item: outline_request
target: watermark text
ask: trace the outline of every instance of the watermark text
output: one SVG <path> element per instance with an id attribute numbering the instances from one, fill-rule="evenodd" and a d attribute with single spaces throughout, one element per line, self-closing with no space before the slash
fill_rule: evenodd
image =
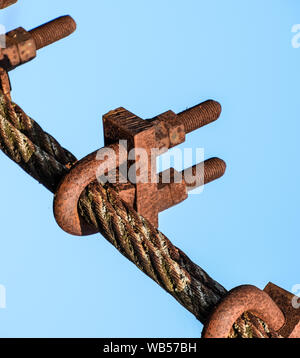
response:
<path id="1" fill-rule="evenodd" d="M 6 288 L 5 286 L 0 284 L 0 309 L 5 309 L 6 307 Z"/>
<path id="2" fill-rule="evenodd" d="M 291 32 L 295 34 L 292 39 L 292 47 L 296 49 L 300 48 L 300 24 L 296 24 L 294 25 L 293 26 Z"/>

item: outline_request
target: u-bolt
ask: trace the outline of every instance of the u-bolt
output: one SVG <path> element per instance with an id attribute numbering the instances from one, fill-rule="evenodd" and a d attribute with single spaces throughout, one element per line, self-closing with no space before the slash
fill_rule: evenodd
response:
<path id="1" fill-rule="evenodd" d="M 127 149 L 120 144 L 113 144 L 101 149 L 102 152 L 101 157 L 106 159 L 98 160 L 99 151 L 95 151 L 78 162 L 75 165 L 68 174 L 67 174 L 59 185 L 54 198 L 54 216 L 59 226 L 65 231 L 72 235 L 79 236 L 86 236 L 94 234 L 97 232 L 94 228 L 86 224 L 81 218 L 78 212 L 78 203 L 80 196 L 85 188 L 96 179 L 98 167 L 105 162 L 105 167 L 108 172 L 115 169 L 127 160 Z M 111 156 L 112 150 L 116 155 Z"/>
<path id="2" fill-rule="evenodd" d="M 75 164 L 69 173 L 64 177 L 57 190 L 54 199 L 54 215 L 58 224 L 62 229 L 70 234 L 77 236 L 86 236 L 98 233 L 95 228 L 86 224 L 80 217 L 78 210 L 78 202 L 81 194 L 86 187 L 97 178 L 97 171 L 103 163 L 105 166 L 105 171 L 109 172 L 116 169 L 127 160 L 127 153 L 125 148 L 120 144 L 114 144 L 91 154 Z M 187 198 L 187 194 L 191 189 L 188 184 L 185 183 L 183 178 L 183 184 L 172 183 L 159 185 L 158 198 L 159 196 L 159 210 L 160 212 L 176 205 Z M 200 180 L 196 179 L 197 183 L 192 189 L 205 184 L 217 179 L 223 175 L 226 167 L 224 162 L 218 158 L 211 158 L 203 163 L 204 175 L 200 172 Z M 122 191 L 119 194 L 121 198 L 126 201 L 129 205 L 134 206 L 134 197 L 124 197 Z M 196 166 L 186 170 L 187 176 L 191 175 Z M 184 194 L 177 186 L 184 187 Z M 166 194 L 166 190 L 171 190 L 171 193 Z M 178 174 L 184 177 L 184 172 Z M 132 184 L 131 188 L 136 188 Z M 99 160 L 100 157 L 105 159 Z"/>
<path id="3" fill-rule="evenodd" d="M 267 293 L 251 285 L 245 285 L 232 289 L 216 308 L 212 314 L 208 322 L 203 329 L 202 338 L 228 338 L 232 327 L 239 317 L 241 317 L 243 313 L 250 312 L 268 324 L 271 329 L 278 331 L 285 323 L 285 318 L 283 313 Z"/>
<path id="4" fill-rule="evenodd" d="M 86 236 L 98 232 L 95 228 L 83 222 L 78 213 L 78 202 L 81 194 L 89 184 L 104 175 L 112 171 L 117 171 L 122 164 L 127 162 L 127 168 L 130 162 L 136 163 L 142 159 L 143 169 L 137 169 L 136 173 L 146 173 L 147 182 L 134 179 L 130 181 L 126 180 L 126 186 L 118 186 L 117 191 L 125 202 L 132 206 L 154 226 L 158 227 L 158 213 L 186 199 L 189 191 L 219 178 L 224 174 L 226 167 L 225 162 L 218 158 L 212 158 L 202 163 L 184 171 L 184 179 L 181 172 L 179 181 L 171 179 L 165 183 L 164 179 L 160 180 L 160 175 L 156 175 L 156 169 L 152 151 L 162 147 L 168 149 L 183 142 L 186 134 L 217 119 L 222 111 L 219 103 L 209 100 L 177 115 L 173 112 L 169 111 L 149 121 L 145 121 L 123 108 L 119 108 L 104 115 L 105 142 L 109 145 L 89 155 L 80 161 L 76 163 L 60 184 L 54 197 L 54 214 L 58 224 L 64 231 L 77 236 Z M 147 157 L 147 161 L 140 157 L 137 149 L 143 149 Z M 175 170 L 170 169 L 170 177 L 175 174 Z M 98 173 L 104 166 L 106 173 Z M 132 150 L 135 158 L 129 158 Z M 115 143 L 120 140 L 119 144 Z"/>

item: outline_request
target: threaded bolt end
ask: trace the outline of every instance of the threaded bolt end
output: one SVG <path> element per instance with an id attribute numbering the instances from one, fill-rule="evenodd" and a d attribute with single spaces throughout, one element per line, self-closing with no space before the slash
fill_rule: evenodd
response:
<path id="1" fill-rule="evenodd" d="M 178 114 L 183 124 L 184 124 L 186 133 L 189 133 L 204 126 L 217 120 L 220 116 L 222 109 L 221 105 L 217 102 L 212 100 L 207 100 L 209 101 L 204 102 Z"/>
<path id="2" fill-rule="evenodd" d="M 198 187 L 211 182 L 221 177 L 225 174 L 226 168 L 226 163 L 222 160 L 218 158 L 212 158 L 205 161 L 204 163 L 198 164 L 183 171 L 182 174 L 186 183 L 187 189 L 189 191 L 193 190 Z M 204 168 L 204 173 L 202 172 Z"/>
<path id="3" fill-rule="evenodd" d="M 222 159 L 216 158 L 212 158 L 207 160 L 204 162 L 204 184 L 207 184 L 222 177 L 225 174 L 227 165 L 226 164 Z"/>
<path id="4" fill-rule="evenodd" d="M 76 24 L 72 17 L 68 16 L 63 16 L 44 24 L 30 31 L 29 31 L 33 38 L 35 42 L 37 50 L 49 45 L 66 37 L 73 33 L 76 29 Z"/>

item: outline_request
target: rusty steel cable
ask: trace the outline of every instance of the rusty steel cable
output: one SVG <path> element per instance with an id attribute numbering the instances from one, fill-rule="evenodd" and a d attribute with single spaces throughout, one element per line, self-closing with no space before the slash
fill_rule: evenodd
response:
<path id="1" fill-rule="evenodd" d="M 211 310 L 226 292 L 224 288 L 208 276 L 200 267 L 195 264 L 181 251 L 177 248 L 160 232 L 151 225 L 128 205 L 119 199 L 118 195 L 109 187 L 102 186 L 97 181 L 88 186 L 82 195 L 79 204 L 80 211 L 84 219 L 96 227 L 106 239 L 110 242 L 125 256 L 134 263 L 144 272 L 171 294 L 200 320 L 204 322 Z M 71 163 L 76 161 L 75 157 L 59 145 L 50 135 L 46 133 L 14 103 L 10 102 L 8 98 L 0 94 L 0 149 L 29 174 L 54 193 L 60 181 L 68 171 Z"/>
<path id="2" fill-rule="evenodd" d="M 97 228 L 100 233 L 120 252 L 176 299 L 182 305 L 199 319 L 202 323 L 206 322 L 214 308 L 227 293 L 226 289 L 214 280 L 201 268 L 193 262 L 179 249 L 173 245 L 167 237 L 154 227 L 131 207 L 124 202 L 112 188 L 94 181 L 86 187 L 80 198 L 78 206 L 83 220 Z M 30 175 L 54 193 L 62 179 L 69 171 L 76 159 L 70 152 L 65 149 L 50 135 L 43 131 L 41 127 L 0 91 L 0 149 Z M 250 314 L 245 313 L 234 325 L 229 337 L 272 337 L 277 336 L 262 321 Z"/>

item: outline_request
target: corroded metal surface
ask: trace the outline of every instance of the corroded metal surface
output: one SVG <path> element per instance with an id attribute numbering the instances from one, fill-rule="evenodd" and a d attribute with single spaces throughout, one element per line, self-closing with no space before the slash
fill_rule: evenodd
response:
<path id="1" fill-rule="evenodd" d="M 12 5 L 16 3 L 19 0 L 0 0 L 0 9 L 3 9 Z"/>
<path id="2" fill-rule="evenodd" d="M 254 286 L 248 285 L 242 285 L 230 291 L 215 309 L 203 330 L 202 334 L 203 338 L 227 338 L 233 325 L 242 314 L 246 312 L 250 312 L 261 319 L 268 324 L 269 327 L 276 331 L 282 328 L 285 323 L 285 317 L 280 309 L 267 293 Z"/>
<path id="3" fill-rule="evenodd" d="M 10 93 L 11 91 L 11 86 L 9 77 L 7 71 L 0 67 L 0 88 L 4 94 L 4 95 L 8 96 L 9 99 L 11 99 Z"/>
<path id="4" fill-rule="evenodd" d="M 193 131 L 209 124 L 217 120 L 221 114 L 222 110 L 221 104 L 213 100 L 209 100 L 202 103 L 180 113 L 178 115 L 181 121 L 184 125 L 186 134 L 193 132 Z"/>
<path id="5" fill-rule="evenodd" d="M 9 61 L 8 65 L 7 70 L 11 70 L 17 66 L 25 63 L 31 60 L 36 57 L 36 47 L 35 42 L 30 34 L 24 28 L 20 27 L 11 31 L 6 34 L 7 47 L 1 51 L 1 57 L 5 58 Z"/>
<path id="6" fill-rule="evenodd" d="M 173 111 L 168 111 L 149 120 L 148 121 L 152 122 L 156 130 L 156 140 L 159 149 L 164 148 L 168 149 L 180 144 L 185 141 L 186 134 L 198 129 L 215 121 L 220 117 L 222 109 L 221 104 L 213 100 L 208 100 L 184 111 L 176 115 Z"/>
<path id="7" fill-rule="evenodd" d="M 59 226 L 65 231 L 73 235 L 80 236 L 90 235 L 99 232 L 94 227 L 90 227 L 87 223 L 82 220 L 78 212 L 78 203 L 80 196 L 85 188 L 92 182 L 96 180 L 96 177 L 99 166 L 104 163 L 108 172 L 127 160 L 127 151 L 116 143 L 108 148 L 118 155 L 114 157 L 108 155 L 106 159 L 98 160 L 99 151 L 94 152 L 75 164 L 71 171 L 67 174 L 60 184 L 56 192 L 54 199 L 54 216 Z"/>
<path id="8" fill-rule="evenodd" d="M 110 112 L 103 116 L 103 125 L 106 145 L 113 143 L 119 140 L 127 140 L 128 144 L 128 151 L 134 148 L 142 148 L 146 150 L 148 161 L 144 160 L 144 165 L 138 157 L 138 153 L 135 153 L 136 157 L 128 161 L 129 166 L 139 161 L 141 165 L 139 165 L 139 177 L 148 177 L 148 183 L 135 183 L 136 192 L 135 196 L 134 207 L 138 212 L 149 220 L 154 226 L 158 227 L 158 213 L 181 202 L 187 198 L 187 191 L 204 184 L 204 178 L 200 178 L 204 171 L 197 165 L 182 173 L 186 177 L 181 179 L 179 183 L 175 183 L 172 179 L 163 185 L 155 183 L 156 169 L 156 156 L 169 149 L 184 142 L 186 134 L 218 119 L 221 113 L 221 106 L 217 101 L 209 100 L 182 112 L 178 115 L 170 110 L 149 120 L 144 120 L 123 108 L 119 108 Z M 214 162 L 217 167 L 217 176 L 213 179 L 213 163 L 211 162 L 209 168 L 209 182 L 220 177 L 225 173 L 226 165 L 218 160 Z M 188 182 L 189 178 L 196 175 L 196 182 L 191 188 L 191 183 Z M 153 154 L 152 149 L 157 149 L 157 153 Z M 119 187 L 118 192 L 122 193 L 122 187 Z M 130 199 L 133 193 L 131 190 Z M 144 175 L 140 172 L 144 170 Z M 127 187 L 125 195 L 127 195 Z"/>
<path id="9" fill-rule="evenodd" d="M 57 18 L 38 27 L 29 31 L 30 34 L 34 40 L 36 45 L 37 50 L 49 45 L 62 39 L 72 34 L 76 29 L 76 23 L 71 16 L 63 16 Z"/>
<path id="10" fill-rule="evenodd" d="M 154 126 L 156 135 L 157 147 L 160 149 L 165 148 L 169 149 L 182 143 L 185 141 L 185 129 L 184 124 L 181 120 L 179 116 L 170 110 L 154 118 L 151 122 Z"/>
<path id="11" fill-rule="evenodd" d="M 19 66 L 28 62 L 35 58 L 37 53 L 37 50 L 54 42 L 64 38 L 76 30 L 76 22 L 69 16 L 63 16 L 27 32 L 24 28 L 20 27 L 7 33 L 5 36 L 6 47 L 0 49 L 0 88 L 7 97 L 11 99 L 10 93 L 11 89 L 8 72 Z M 0 8 L 6 1 L 0 3 Z"/>
<path id="12" fill-rule="evenodd" d="M 188 196 L 186 188 L 186 184 L 182 175 L 183 174 L 178 172 L 173 168 L 171 168 L 159 174 L 158 182 L 159 198 L 159 212 L 166 210 L 180 203 L 188 198 Z M 163 180 L 166 176 L 169 177 L 167 180 Z"/>
<path id="13" fill-rule="evenodd" d="M 80 236 L 90 235 L 96 233 L 96 229 L 81 222 L 77 207 L 80 196 L 86 186 L 96 179 L 96 174 L 97 170 L 102 163 L 97 158 L 97 151 L 76 163 L 74 167 L 61 183 L 55 196 L 54 205 L 54 213 L 56 220 L 61 228 L 65 231 L 73 235 Z M 171 167 L 171 181 L 169 184 L 165 183 L 160 183 L 156 184 L 158 197 L 156 207 L 159 213 L 171 207 L 178 204 L 187 198 L 187 192 L 186 185 L 183 179 L 181 183 L 175 182 L 174 178 L 176 170 Z M 118 193 L 121 199 L 134 208 L 137 199 L 136 190 L 136 186 L 131 183 L 118 183 L 110 184 L 114 190 Z M 122 152 L 120 162 L 116 163 L 111 159 L 107 158 L 106 163 L 106 167 L 114 172 L 115 165 L 126 161 L 127 155 L 125 147 Z M 213 177 L 208 176 L 212 173 L 211 167 L 212 163 L 209 159 L 204 165 L 205 171 L 205 180 L 204 184 L 216 179 L 215 172 Z M 222 166 L 223 161 L 214 157 L 214 166 L 216 161 L 220 161 L 220 170 L 219 177 L 224 174 Z M 153 208 L 151 200 L 145 196 L 144 201 L 150 209 Z M 119 149 L 116 144 L 108 147 L 118 153 Z M 176 173 L 182 177 L 182 173 Z M 158 176 L 161 178 L 163 173 Z"/>
<path id="14" fill-rule="evenodd" d="M 205 318 L 210 310 L 225 293 L 224 289 L 210 278 L 204 271 L 189 260 L 180 250 L 173 246 L 163 234 L 159 232 L 133 210 L 122 203 L 121 198 L 138 206 L 140 212 L 149 218 L 153 205 L 158 205 L 155 214 L 185 199 L 188 190 L 220 177 L 226 169 L 225 163 L 216 157 L 204 163 L 204 174 L 202 179 L 192 185 L 188 185 L 184 179 L 175 183 L 174 177 L 178 174 L 173 168 L 169 170 L 173 179 L 169 184 L 159 183 L 151 188 L 147 184 L 139 196 L 139 184 L 126 183 L 115 187 L 119 189 L 118 196 L 111 190 L 92 183 L 96 178 L 97 169 L 101 162 L 97 157 L 98 152 L 93 153 L 74 165 L 75 159 L 59 162 L 52 152 L 56 144 L 52 137 L 40 131 L 37 124 L 31 133 L 23 133 L 26 129 L 21 123 L 23 115 L 17 106 L 18 120 L 11 123 L 13 108 L 11 103 L 11 111 L 1 113 L 14 138 L 18 138 L 16 148 L 3 130 L 1 135 L 4 144 L 1 149 L 33 176 L 50 188 L 54 186 L 55 176 L 61 178 L 66 169 L 72 168 L 59 185 L 55 198 L 54 209 L 58 224 L 65 230 L 76 235 L 87 235 L 101 230 L 100 222 L 104 226 L 103 233 L 121 252 L 170 293 L 181 303 L 198 317 Z M 290 338 L 300 338 L 299 310 L 291 305 L 293 295 L 270 283 L 265 290 L 268 294 L 252 286 L 242 286 L 231 291 L 215 310 L 205 328 L 204 337 L 227 337 L 230 329 L 237 318 L 245 311 L 251 312 L 264 320 L 273 329 Z M 176 115 L 171 110 L 150 121 L 151 125 L 145 129 L 145 122 L 124 109 L 126 121 L 122 135 L 114 135 L 113 139 L 121 139 L 128 136 L 133 148 L 143 147 L 149 152 L 154 146 L 170 148 L 183 142 L 186 134 L 217 119 L 221 111 L 220 105 L 212 100 Z M 0 61 L 4 68 L 0 68 L 1 90 L 5 95 L 3 103 L 10 97 L 10 85 L 7 71 L 34 58 L 37 50 L 67 36 L 75 30 L 77 24 L 69 17 L 63 17 L 29 32 L 20 27 L 7 34 L 8 48 L 0 52 Z M 118 144 L 112 143 L 109 148 L 115 153 L 121 152 L 116 162 L 109 157 L 101 161 L 106 163 L 107 171 L 114 170 L 127 159 L 127 152 L 122 150 Z M 90 217 L 90 221 L 98 225 L 97 230 L 81 220 L 77 208 L 80 199 Z M 149 178 L 155 176 L 155 170 L 146 166 L 141 168 Z M 201 163 L 185 171 L 186 175 L 193 177 Z M 17 0 L 0 0 L 0 8 L 10 5 Z M 89 190 L 80 198 L 84 188 L 90 184 Z M 123 236 L 120 229 L 125 227 L 127 234 Z M 42 147 L 32 142 L 30 137 L 34 138 Z M 135 164 L 138 160 L 137 154 L 132 160 Z M 37 168 L 33 169 L 31 164 L 38 164 Z M 142 212 L 146 207 L 149 212 Z M 66 150 L 65 156 L 70 157 Z"/>
<path id="15" fill-rule="evenodd" d="M 188 198 L 189 185 L 186 182 L 185 172 L 189 172 L 193 171 L 194 167 L 192 167 L 181 172 L 177 172 L 173 167 L 159 174 L 157 179 L 158 183 L 158 211 L 161 212 L 166 210 L 182 202 Z M 226 168 L 224 161 L 218 158 L 210 158 L 200 165 L 204 167 L 204 175 L 201 175 L 197 185 L 204 185 L 223 176 Z M 134 207 L 136 199 L 136 189 L 134 184 L 130 183 L 122 183 L 117 180 L 116 183 L 112 184 L 111 185 L 124 201 L 133 207 Z M 170 177 L 170 182 L 166 184 L 163 180 L 164 175 Z M 151 204 L 147 199 L 149 207 Z"/>
<path id="16" fill-rule="evenodd" d="M 277 286 L 272 283 L 269 283 L 264 290 L 273 300 L 283 312 L 285 317 L 285 322 L 284 326 L 280 329 L 278 333 L 282 336 L 286 338 L 300 338 L 300 308 L 294 307 L 295 303 L 294 302 L 296 297 L 291 293 Z"/>
<path id="17" fill-rule="evenodd" d="M 152 157 L 151 150 L 157 148 L 156 141 L 154 125 L 142 119 L 123 108 L 119 108 L 111 111 L 103 116 L 103 120 L 105 137 L 105 145 L 117 142 L 120 140 L 126 140 L 129 154 L 131 151 L 132 157 L 128 157 L 128 170 L 133 167 L 134 171 L 131 180 L 135 185 L 136 189 L 136 210 L 156 227 L 158 226 L 158 199 L 156 177 L 156 162 Z M 143 155 L 147 155 L 146 159 Z"/>
<path id="18" fill-rule="evenodd" d="M 0 66 L 7 71 L 11 71 L 16 67 L 21 65 L 31 60 L 36 57 L 36 51 L 41 48 L 51 44 L 59 40 L 64 38 L 76 30 L 76 22 L 69 16 L 64 16 L 53 20 L 30 31 L 27 31 L 21 27 L 11 31 L 6 34 L 6 47 L 0 50 Z"/>
<path id="19" fill-rule="evenodd" d="M 207 184 L 219 178 L 225 174 L 226 168 L 226 163 L 219 158 L 211 158 L 202 163 L 198 164 L 184 170 L 182 174 L 184 177 L 187 191 L 189 192 L 193 190 L 202 185 Z"/>
<path id="20" fill-rule="evenodd" d="M 157 176 L 156 171 L 156 155 L 161 154 L 157 149 L 163 146 L 169 148 L 182 142 L 185 138 L 185 126 L 186 118 L 181 124 L 180 117 L 173 112 L 169 111 L 153 120 L 144 120 L 121 107 L 109 112 L 103 116 L 104 131 L 106 147 L 116 152 L 106 160 L 107 168 L 107 175 L 111 171 L 118 177 L 116 182 L 110 184 L 118 193 L 121 199 L 131 206 L 154 226 L 158 228 L 158 213 L 186 200 L 188 191 L 218 178 L 225 173 L 226 166 L 223 160 L 214 158 L 185 170 L 180 174 L 172 168 Z M 77 207 L 80 196 L 86 186 L 96 179 L 96 173 L 101 163 L 95 152 L 77 163 L 60 185 L 54 199 L 54 215 L 60 227 L 70 234 L 81 236 L 95 233 L 96 229 L 81 222 Z M 192 110 L 194 120 L 192 125 L 196 126 L 196 108 L 200 111 L 198 126 L 209 122 L 216 117 L 217 109 L 222 108 L 213 101 L 208 101 L 194 108 Z M 120 164 L 125 164 L 127 173 L 134 170 L 129 181 L 126 174 L 125 182 L 120 180 Z M 126 141 L 124 146 L 116 143 L 121 140 Z M 120 145 L 124 149 L 119 159 Z M 188 110 L 182 115 L 188 118 Z M 215 108 L 215 111 L 209 112 L 211 107 Z M 118 162 L 114 161 L 112 157 L 118 158 Z M 207 119 L 202 117 L 205 112 Z M 168 180 L 163 180 L 167 174 Z M 190 180 L 196 181 L 191 184 Z"/>
<path id="21" fill-rule="evenodd" d="M 161 232 L 155 228 L 132 208 L 122 201 L 119 195 L 111 188 L 93 181 L 84 191 L 80 197 L 79 203 L 80 213 L 86 222 L 94 225 L 107 241 L 111 243 L 114 247 L 140 270 L 152 279 L 202 322 L 206 321 L 211 310 L 226 293 L 225 288 L 209 276 L 201 267 L 197 265 L 182 251 L 178 248 Z M 50 135 L 43 130 L 33 119 L 28 116 L 15 104 L 10 101 L 0 92 L 0 145 L 2 152 L 30 175 L 52 192 L 56 191 L 59 183 L 64 177 L 76 159 L 69 151 L 64 148 Z M 135 286 L 131 289 L 139 290 Z M 110 274 L 108 269 L 105 274 Z"/>

